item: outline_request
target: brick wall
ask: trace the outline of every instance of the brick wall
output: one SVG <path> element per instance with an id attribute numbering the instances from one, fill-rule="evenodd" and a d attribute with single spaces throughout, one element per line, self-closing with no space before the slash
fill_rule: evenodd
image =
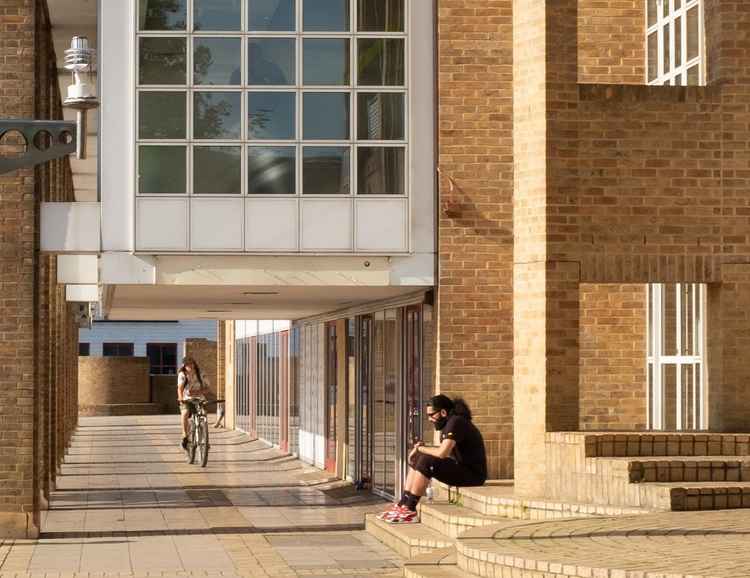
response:
<path id="1" fill-rule="evenodd" d="M 200 368 L 202 375 L 214 397 L 216 396 L 217 388 L 217 342 L 202 339 L 189 339 L 185 340 L 185 356 L 194 358 Z"/>
<path id="2" fill-rule="evenodd" d="M 0 451 L 0 537 L 33 537 L 38 533 L 41 507 L 45 506 L 50 490 L 54 485 L 55 474 L 76 423 L 75 399 L 76 379 L 74 371 L 77 339 L 72 326 L 72 316 L 64 301 L 64 291 L 57 286 L 54 257 L 39 255 L 39 205 L 40 201 L 73 201 L 72 180 L 68 159 L 61 159 L 30 169 L 19 170 L 0 176 L 0 357 L 3 361 L 0 373 L 0 400 L 7 415 L 13 416 L 4 429 Z M 0 118 L 62 118 L 54 54 L 45 2 L 30 0 L 0 0 Z M 8 152 L 8 147 L 0 146 L 3 154 Z"/>
<path id="3" fill-rule="evenodd" d="M 626 84 L 646 85 L 645 72 L 645 0 L 621 0 L 613 1 L 591 0 L 578 0 L 578 81 L 583 83 Z"/>
<path id="4" fill-rule="evenodd" d="M 445 0 L 438 3 L 438 58 L 440 209 L 438 320 L 439 345 L 437 373 L 440 391 L 450 395 L 460 394 L 470 403 L 486 440 L 492 477 L 512 477 L 512 324 L 512 287 L 511 270 L 513 258 L 512 193 L 513 185 L 512 130 L 512 16 L 510 0 L 489 0 L 475 5 L 461 0 Z"/>
<path id="5" fill-rule="evenodd" d="M 646 428 L 647 407 L 646 366 L 646 285 L 602 284 L 581 284 L 580 363 L 579 383 L 580 387 L 580 430 L 641 430 Z"/>
<path id="6" fill-rule="evenodd" d="M 150 403 L 150 389 L 149 362 L 148 358 L 134 357 L 78 357 L 78 378 L 79 384 L 78 401 L 81 411 L 85 411 L 92 406 L 119 404 Z"/>

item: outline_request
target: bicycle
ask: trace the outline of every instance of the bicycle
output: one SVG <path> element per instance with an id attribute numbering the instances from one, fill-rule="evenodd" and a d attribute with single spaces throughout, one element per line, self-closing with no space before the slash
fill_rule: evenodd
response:
<path id="1" fill-rule="evenodd" d="M 184 401 L 188 406 L 190 415 L 188 425 L 188 438 L 186 452 L 187 463 L 194 464 L 197 453 L 199 463 L 202 467 L 206 467 L 208 458 L 209 447 L 210 449 L 207 414 L 205 408 L 209 404 L 222 402 L 223 400 L 208 401 L 203 398 L 192 398 Z"/>

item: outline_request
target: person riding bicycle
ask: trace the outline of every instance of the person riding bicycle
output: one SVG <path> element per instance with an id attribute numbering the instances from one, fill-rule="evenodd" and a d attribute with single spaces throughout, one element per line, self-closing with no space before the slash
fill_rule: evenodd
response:
<path id="1" fill-rule="evenodd" d="M 195 399 L 204 399 L 209 392 L 208 386 L 201 374 L 200 368 L 194 358 L 190 357 L 185 357 L 178 372 L 177 393 L 178 402 L 180 407 L 182 438 L 181 445 L 182 449 L 187 449 L 188 438 L 187 436 L 188 422 L 191 410 L 191 405 L 190 400 Z"/>

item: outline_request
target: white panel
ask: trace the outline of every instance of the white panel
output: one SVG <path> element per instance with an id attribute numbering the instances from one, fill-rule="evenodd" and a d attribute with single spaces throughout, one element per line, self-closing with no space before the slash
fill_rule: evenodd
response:
<path id="1" fill-rule="evenodd" d="M 98 252 L 100 248 L 100 203 L 65 203 L 53 202 L 41 204 L 41 231 L 40 236 L 41 250 L 45 252 Z"/>
<path id="2" fill-rule="evenodd" d="M 98 37 L 98 64 L 101 106 L 99 114 L 100 169 L 99 173 L 102 207 L 102 242 L 104 250 L 121 251 L 130 251 L 134 249 L 133 229 L 135 182 L 134 125 L 135 47 L 134 20 L 135 0 L 99 1 L 101 31 Z"/>
<path id="3" fill-rule="evenodd" d="M 247 251 L 261 250 L 290 251 L 297 250 L 298 211 L 296 199 L 252 199 L 246 199 L 246 221 L 245 234 L 246 238 L 245 247 Z"/>
<path id="4" fill-rule="evenodd" d="M 98 282 L 98 257 L 95 255 L 57 255 L 57 284 L 92 284 L 96 285 Z"/>
<path id="5" fill-rule="evenodd" d="M 352 247 L 352 199 L 302 199 L 302 221 L 301 225 L 302 237 L 302 249 L 309 251 L 350 251 Z"/>
<path id="6" fill-rule="evenodd" d="M 99 299 L 98 285 L 66 285 L 66 302 L 97 302 Z"/>
<path id="7" fill-rule="evenodd" d="M 408 250 L 406 233 L 407 227 L 407 199 L 357 199 L 355 203 L 356 211 L 356 250 L 361 251 L 389 251 L 402 252 Z"/>
<path id="8" fill-rule="evenodd" d="M 198 251 L 212 250 L 217 251 L 242 251 L 243 203 L 241 198 L 234 199 L 220 198 L 192 198 L 191 203 L 190 219 L 191 223 L 191 250 Z"/>
<path id="9" fill-rule="evenodd" d="M 170 251 L 187 250 L 188 244 L 187 225 L 187 199 L 167 199 L 139 198 L 137 204 L 137 250 L 166 250 Z"/>
<path id="10" fill-rule="evenodd" d="M 155 284 L 155 279 L 156 267 L 153 258 L 135 255 L 128 253 L 103 253 L 100 260 L 101 266 L 102 283 L 111 285 L 120 284 Z"/>

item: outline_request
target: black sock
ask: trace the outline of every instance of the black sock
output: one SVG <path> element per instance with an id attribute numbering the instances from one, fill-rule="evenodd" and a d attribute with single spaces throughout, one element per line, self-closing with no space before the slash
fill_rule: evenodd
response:
<path id="1" fill-rule="evenodd" d="M 404 506 L 408 500 L 408 496 L 412 495 L 408 491 L 404 491 L 398 503 L 399 506 Z"/>
<path id="2" fill-rule="evenodd" d="M 419 502 L 422 496 L 417 496 L 411 493 L 407 493 L 408 495 L 407 499 L 404 504 L 408 509 L 412 511 L 416 511 Z"/>

